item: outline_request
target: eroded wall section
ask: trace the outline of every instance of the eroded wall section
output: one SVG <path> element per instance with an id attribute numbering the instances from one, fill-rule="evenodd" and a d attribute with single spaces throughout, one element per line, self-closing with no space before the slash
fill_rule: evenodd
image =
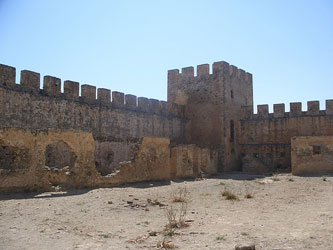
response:
<path id="1" fill-rule="evenodd" d="M 0 192 L 9 192 L 29 190 L 52 190 L 52 186 L 64 185 L 68 188 L 73 188 L 95 186 L 98 174 L 95 169 L 94 158 L 95 142 L 91 133 L 75 131 L 56 131 L 52 130 L 41 131 L 10 128 L 8 129 L 0 129 L 0 152 L 1 156 L 0 175 Z"/>
<path id="2" fill-rule="evenodd" d="M 292 173 L 296 175 L 314 175 L 333 174 L 333 136 L 307 136 L 305 137 L 293 137 L 291 141 L 291 155 Z"/>
<path id="3" fill-rule="evenodd" d="M 133 146 L 128 160 L 120 162 L 115 170 L 110 174 L 103 176 L 97 170 L 95 164 L 95 148 L 96 142 L 91 133 L 83 131 L 59 130 L 37 130 L 10 128 L 0 129 L 0 192 L 42 191 L 53 190 L 60 187 L 64 189 L 94 187 L 110 187 L 133 182 L 168 180 L 173 178 L 192 177 L 198 177 L 198 170 L 206 175 L 217 172 L 217 154 L 207 149 L 201 149 L 192 145 L 172 148 L 169 138 L 145 137 Z M 172 160 L 179 158 L 179 152 L 190 151 L 189 158 L 199 160 L 199 162 L 186 165 L 186 176 L 184 176 L 183 164 Z"/>

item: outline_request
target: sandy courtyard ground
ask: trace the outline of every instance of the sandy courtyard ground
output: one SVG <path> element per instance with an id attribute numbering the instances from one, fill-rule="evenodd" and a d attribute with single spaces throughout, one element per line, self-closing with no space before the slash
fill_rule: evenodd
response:
<path id="1" fill-rule="evenodd" d="M 30 249 L 39 250 L 50 249 L 54 250 L 87 249 L 161 249 L 162 245 L 176 249 L 234 249 L 237 243 L 253 242 L 258 250 L 278 250 L 296 249 L 333 250 L 333 177 L 297 177 L 285 174 L 264 177 L 247 175 L 234 174 L 220 176 L 210 179 L 165 183 L 142 183 L 124 187 L 95 189 L 91 190 L 77 190 L 65 192 L 0 195 L 0 250 L 19 250 Z M 185 219 L 188 226 L 167 231 L 164 226 L 169 223 L 165 212 L 171 208 L 178 213 L 182 204 L 185 211 L 185 203 L 173 201 L 186 186 L 187 213 Z M 237 195 L 237 200 L 226 200 L 222 194 L 225 190 Z M 252 195 L 254 198 L 245 198 L 246 194 Z"/>

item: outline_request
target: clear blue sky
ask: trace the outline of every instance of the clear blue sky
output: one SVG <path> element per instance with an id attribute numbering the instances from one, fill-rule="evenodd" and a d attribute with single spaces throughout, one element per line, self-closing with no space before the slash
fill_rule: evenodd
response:
<path id="1" fill-rule="evenodd" d="M 27 69 L 39 72 L 43 75 L 53 75 L 65 80 L 72 80 L 134 95 L 166 100 L 167 90 L 167 70 L 217 61 L 226 61 L 253 74 L 254 78 L 254 97 L 255 105 L 268 103 L 272 112 L 272 103 L 285 103 L 289 111 L 289 102 L 302 101 L 304 111 L 308 100 L 321 100 L 321 109 L 325 108 L 324 100 L 333 98 L 333 0 L 287 0 L 237 1 L 187 0 L 150 1 L 140 0 L 134 1 L 37 0 L 0 0 L 0 63 L 14 66 L 18 70 Z"/>

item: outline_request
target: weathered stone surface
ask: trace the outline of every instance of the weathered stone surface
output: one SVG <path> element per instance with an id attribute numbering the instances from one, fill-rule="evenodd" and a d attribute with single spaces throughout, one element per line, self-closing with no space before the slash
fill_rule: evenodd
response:
<path id="1" fill-rule="evenodd" d="M 333 136 L 303 136 L 301 137 L 293 137 L 291 140 L 291 155 L 292 173 L 296 175 L 314 175 L 333 174 Z"/>
<path id="2" fill-rule="evenodd" d="M 216 151 L 205 148 L 200 148 L 195 145 L 180 145 L 172 148 L 171 151 L 171 161 L 170 159 L 171 174 L 172 178 L 192 178 L 197 177 L 203 175 L 209 175 L 216 174 L 218 169 L 218 155 Z"/>
<path id="3" fill-rule="evenodd" d="M 0 192 L 8 192 L 28 190 L 51 190 L 53 185 L 65 185 L 68 187 L 75 187 L 94 186 L 96 180 L 99 175 L 95 170 L 93 153 L 94 154 L 95 143 L 91 133 L 75 131 L 32 131 L 20 129 L 0 129 L 0 148 L 5 149 L 10 149 L 10 160 L 1 161 L 1 169 L 6 171 L 1 171 L 0 176 Z M 55 158 L 48 162 L 57 163 L 63 163 L 67 165 L 64 160 L 68 159 L 68 152 L 73 156 L 68 165 L 58 169 L 59 165 L 51 165 L 52 169 L 46 166 L 49 148 L 51 147 L 53 151 L 59 154 L 52 157 L 57 157 L 58 161 Z M 0 150 L 1 154 L 5 150 Z"/>
<path id="4" fill-rule="evenodd" d="M 22 71 L 21 72 L 20 82 L 21 86 L 22 86 L 28 90 L 39 92 L 40 88 L 40 74 L 38 73 L 26 70 L 24 70 Z"/>
<path id="5" fill-rule="evenodd" d="M 140 145 L 138 145 L 137 149 L 133 151 L 133 156 L 132 160 L 125 162 L 121 162 L 119 170 L 113 181 L 113 182 L 126 183 L 137 182 L 141 181 L 154 180 L 170 180 L 170 166 L 169 162 L 170 156 L 170 151 L 169 147 L 170 141 L 168 138 L 163 138 L 145 137 Z"/>
<path id="6" fill-rule="evenodd" d="M 242 70 L 225 62 L 217 62 L 213 64 L 213 73 L 209 75 L 209 67 L 203 65 L 198 68 L 198 76 L 193 76 L 193 67 L 182 68 L 182 74 L 177 70 L 168 71 L 168 102 L 185 105 L 185 115 L 187 119 L 184 144 L 195 144 L 201 147 L 207 147 L 218 151 L 219 155 L 219 164 L 220 170 L 241 170 L 241 164 L 239 155 L 240 151 L 239 146 L 235 139 L 239 130 L 239 125 L 238 121 L 240 118 L 241 106 L 253 105 L 253 99 L 252 78 Z"/>
<path id="7" fill-rule="evenodd" d="M 104 150 L 105 146 L 99 147 L 99 144 L 107 143 L 115 148 L 110 148 L 110 152 L 97 153 L 97 155 L 108 155 L 115 151 L 114 161 L 110 164 L 105 158 L 97 159 L 99 165 L 97 169 L 104 169 L 103 174 L 111 173 L 113 169 L 117 167 L 119 162 L 128 160 L 129 155 L 129 144 L 138 142 L 145 136 L 167 137 L 174 141 L 181 141 L 183 137 L 183 133 L 185 125 L 183 118 L 174 114 L 171 117 L 168 112 L 152 114 L 148 112 L 138 112 L 139 108 L 132 107 L 121 109 L 115 109 L 106 105 L 99 107 L 96 103 L 95 96 L 90 96 L 89 93 L 95 93 L 95 87 L 89 92 L 91 88 L 83 87 L 88 93 L 83 93 L 85 97 L 91 97 L 95 104 L 85 102 L 89 99 L 78 99 L 79 83 L 69 81 L 65 81 L 65 88 L 64 99 L 59 96 L 45 96 L 22 91 L 19 89 L 0 88 L 0 128 L 14 127 L 28 129 L 76 130 L 90 132 L 92 133 L 96 141 L 96 149 L 101 148 Z M 105 98 L 99 99 L 103 104 L 107 104 L 107 98 L 105 94 Z"/>
<path id="8" fill-rule="evenodd" d="M 13 67 L 1 64 L 0 65 L 0 86 L 6 86 L 8 87 L 13 86 L 15 85 L 16 77 L 16 69 Z"/>
<path id="9" fill-rule="evenodd" d="M 258 155 L 253 156 L 253 155 L 246 154 L 242 159 L 242 168 L 243 172 L 256 173 L 268 173 L 272 171 L 272 169 L 268 166 L 266 165 L 256 157 Z"/>
<path id="10" fill-rule="evenodd" d="M 94 159 L 104 159 L 109 165 L 120 160 L 123 150 L 123 143 L 114 146 L 113 142 L 106 142 L 99 145 L 100 149 L 96 150 L 95 141 L 91 133 L 80 131 L 72 131 L 48 130 L 42 131 L 23 129 L 0 129 L 0 192 L 11 192 L 29 190 L 50 190 L 59 185 L 65 188 L 95 187 L 99 186 L 108 187 L 128 183 L 144 181 L 171 180 L 171 166 L 170 162 L 171 156 L 170 140 L 168 138 L 144 137 L 142 141 L 127 144 L 128 161 L 117 163 L 111 172 L 104 169 L 99 169 L 101 165 L 96 164 L 96 168 Z M 191 173 L 197 172 L 202 168 L 210 171 L 216 170 L 217 157 L 190 165 Z M 191 150 L 192 157 L 197 157 L 194 152 L 215 155 L 206 150 L 195 147 L 195 151 Z M 102 155 L 96 155 L 97 151 Z M 190 177 L 195 177 L 193 173 Z M 195 165 L 198 169 L 194 170 Z"/>
<path id="11" fill-rule="evenodd" d="M 79 98 L 79 82 L 64 81 L 64 93 L 61 93 L 61 79 L 44 75 L 43 90 L 39 89 L 40 73 L 28 71 L 21 71 L 21 84 L 15 84 L 16 74 L 15 68 L 0 64 L 0 129 L 17 128 L 23 129 L 18 134 L 26 133 L 27 139 L 17 139 L 16 144 L 9 141 L 0 141 L 4 145 L 0 150 L 2 173 L 28 171 L 32 167 L 49 166 L 47 182 L 62 183 L 69 178 L 79 157 L 65 138 L 59 141 L 52 139 L 55 133 L 88 133 L 92 138 L 91 165 L 86 177 L 82 182 L 86 185 L 112 185 L 119 183 L 156 179 L 194 177 L 204 174 L 214 174 L 217 170 L 224 171 L 242 170 L 260 172 L 283 170 L 290 170 L 291 160 L 291 136 L 333 136 L 332 100 L 327 101 L 326 110 L 319 110 L 319 101 L 308 102 L 308 111 L 302 111 L 301 103 L 291 103 L 289 112 L 285 112 L 285 104 L 274 104 L 274 113 L 269 113 L 268 105 L 258 105 L 258 114 L 253 114 L 253 96 L 252 75 L 225 62 L 215 62 L 211 74 L 207 64 L 198 66 L 196 77 L 192 67 L 168 71 L 168 102 L 129 95 L 114 91 L 110 103 L 110 90 L 99 89 L 96 97 L 96 86 L 82 85 Z M 42 163 L 33 161 L 43 156 L 37 156 L 32 144 L 27 143 L 28 137 L 37 144 L 38 140 L 50 142 L 41 151 L 45 158 Z M 168 167 L 166 173 L 156 165 L 150 165 L 158 162 L 162 163 Z M 49 137 L 43 136 L 41 131 L 51 131 Z M 57 154 L 64 156 L 57 162 Z M 36 187 L 43 187 L 43 180 Z M 167 150 L 170 156 L 166 161 Z M 168 147 L 165 139 L 170 141 Z M 155 169 L 162 172 L 156 174 Z M 72 185 L 78 185 L 74 180 Z M 14 188 L 16 182 L 11 182 Z M 156 140 L 152 137 L 161 137 Z M 91 178 L 93 172 L 95 177 Z"/>

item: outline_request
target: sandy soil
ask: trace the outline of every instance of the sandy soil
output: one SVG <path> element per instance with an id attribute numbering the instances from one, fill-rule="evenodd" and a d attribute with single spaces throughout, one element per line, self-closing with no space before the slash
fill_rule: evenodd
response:
<path id="1" fill-rule="evenodd" d="M 142 183 L 124 187 L 88 190 L 79 190 L 67 192 L 16 194 L 0 196 L 0 249 L 10 250 L 15 249 L 32 249 L 36 250 L 53 249 L 59 250 L 72 249 L 158 249 L 162 242 L 169 242 L 169 246 L 178 249 L 234 249 L 236 244 L 247 242 L 253 242 L 258 250 L 277 249 L 296 249 L 333 250 L 333 177 L 297 177 L 285 174 L 264 177 L 234 174 L 204 180 L 163 183 Z M 178 212 L 182 202 L 172 202 L 186 186 L 187 194 L 187 227 L 176 228 L 173 236 L 165 236 L 165 226 L 168 222 L 165 210 L 172 208 Z M 220 193 L 226 190 L 238 195 L 238 200 L 227 200 Z M 245 194 L 252 194 L 253 198 L 245 198 Z"/>

